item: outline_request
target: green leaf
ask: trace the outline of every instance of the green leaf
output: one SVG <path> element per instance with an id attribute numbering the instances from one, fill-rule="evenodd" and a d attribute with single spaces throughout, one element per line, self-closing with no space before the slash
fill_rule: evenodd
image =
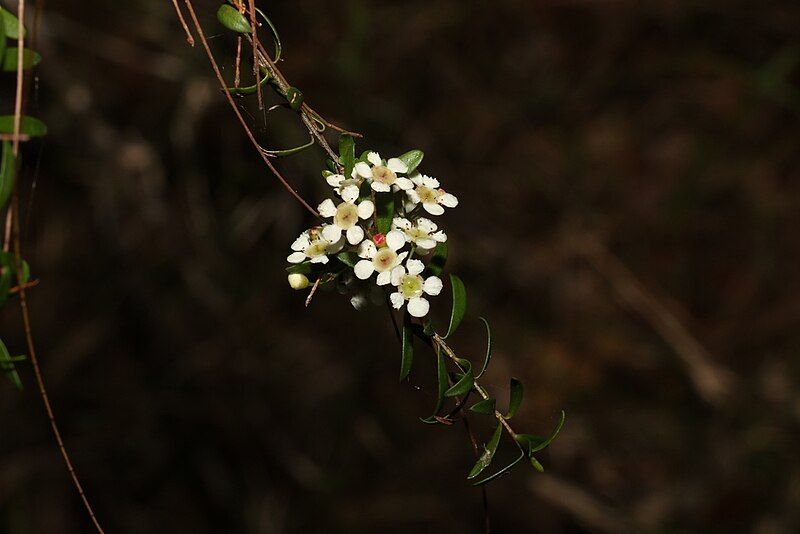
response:
<path id="1" fill-rule="evenodd" d="M 565 422 L 565 413 L 562 409 L 558 423 L 550 435 L 545 437 L 527 434 L 518 434 L 516 437 L 517 441 L 528 448 L 528 455 L 531 456 L 535 453 L 545 449 L 559 434 Z"/>
<path id="2" fill-rule="evenodd" d="M 255 94 L 259 87 L 263 87 L 270 79 L 270 73 L 264 69 L 260 69 L 263 77 L 258 83 L 250 86 L 242 87 L 228 87 L 228 91 L 233 95 L 248 95 Z"/>
<path id="3" fill-rule="evenodd" d="M 530 457 L 530 461 L 532 465 L 537 471 L 541 473 L 544 472 L 544 468 L 540 462 L 534 457 Z"/>
<path id="4" fill-rule="evenodd" d="M 395 210 L 394 194 L 390 192 L 388 193 L 375 193 L 375 201 L 377 213 L 377 231 L 386 235 L 391 229 Z"/>
<path id="5" fill-rule="evenodd" d="M 405 154 L 398 156 L 398 158 L 405 163 L 408 168 L 406 175 L 412 175 L 422 161 L 424 157 L 424 153 L 420 150 L 415 149 L 405 153 Z"/>
<path id="6" fill-rule="evenodd" d="M 451 387 L 445 392 L 445 396 L 448 397 L 461 396 L 469 392 L 474 387 L 474 378 L 471 364 L 467 359 L 456 358 L 455 360 L 461 368 L 463 372 L 463 376 Z"/>
<path id="7" fill-rule="evenodd" d="M 259 8 L 255 8 L 255 10 L 264 20 L 270 29 L 273 37 L 273 41 L 275 46 L 275 55 L 272 62 L 276 63 L 280 60 L 282 51 L 282 46 L 281 42 L 280 37 L 276 28 L 270 19 Z"/>
<path id="8" fill-rule="evenodd" d="M 344 168 L 344 177 L 348 180 L 351 176 L 355 163 L 355 143 L 354 139 L 350 134 L 342 133 L 339 138 L 339 160 Z"/>
<path id="9" fill-rule="evenodd" d="M 421 419 L 422 422 L 429 424 L 434 424 L 438 423 L 436 417 L 444 404 L 445 394 L 448 385 L 447 378 L 447 371 L 445 361 L 437 345 L 436 353 L 437 359 L 437 368 L 438 390 L 436 407 L 432 415 L 427 418 Z"/>
<path id="10" fill-rule="evenodd" d="M 409 374 L 412 367 L 414 351 L 412 330 L 407 317 L 404 321 L 402 332 L 402 354 L 400 376 L 400 381 L 404 380 Z M 407 311 L 405 316 L 408 316 Z"/>
<path id="11" fill-rule="evenodd" d="M 9 72 L 13 72 L 17 71 L 18 59 L 18 47 L 7 47 L 3 59 L 2 70 Z M 26 70 L 34 67 L 40 63 L 41 59 L 41 55 L 33 50 L 27 49 L 23 49 L 23 59 L 22 68 Z"/>
<path id="12" fill-rule="evenodd" d="M 19 21 L 17 17 L 10 12 L 1 8 L 0 9 L 0 17 L 2 17 L 2 23 L 5 36 L 10 39 L 18 39 L 19 35 L 18 31 L 19 25 Z M 25 36 L 26 31 L 23 26 L 23 39 Z"/>
<path id="13" fill-rule="evenodd" d="M 23 386 L 14 364 L 15 361 L 19 361 L 19 358 L 12 358 L 4 343 L 0 339 L 0 371 L 4 372 L 18 389 L 22 391 Z"/>
<path id="14" fill-rule="evenodd" d="M 8 141 L 3 141 L 2 146 L 2 154 L 0 162 L 0 210 L 6 205 L 13 191 L 14 185 L 16 166 L 16 159 L 13 153 L 12 144 Z"/>
<path id="15" fill-rule="evenodd" d="M 362 152 L 362 153 L 359 157 L 356 162 L 363 162 L 367 163 L 368 161 L 367 157 L 371 151 L 372 150 L 366 150 Z"/>
<path id="16" fill-rule="evenodd" d="M 46 125 L 40 120 L 30 116 L 24 116 L 21 118 L 20 129 L 20 133 L 32 137 L 37 137 L 46 135 L 47 131 Z M 0 117 L 0 133 L 5 134 L 14 134 L 14 115 L 4 115 Z"/>
<path id="17" fill-rule="evenodd" d="M 6 40 L 7 30 L 5 22 L 5 18 L 3 15 L 6 13 L 0 5 L 0 18 L 4 19 L 0 21 L 0 57 L 4 56 L 6 45 Z"/>
<path id="18" fill-rule="evenodd" d="M 510 397 L 507 415 L 503 416 L 507 419 L 511 419 L 517 412 L 522 400 L 524 388 L 522 383 L 517 378 L 511 378 L 510 385 Z"/>
<path id="19" fill-rule="evenodd" d="M 506 474 L 507 473 L 522 460 L 526 457 L 524 453 L 521 453 L 514 461 L 506 466 L 502 469 L 495 473 L 477 482 L 473 483 L 473 486 L 479 486 L 484 485 Z"/>
<path id="20" fill-rule="evenodd" d="M 295 87 L 289 87 L 286 92 L 286 99 L 289 103 L 289 107 L 296 112 L 302 105 L 304 100 L 304 95 L 300 90 Z"/>
<path id="21" fill-rule="evenodd" d="M 489 415 L 494 414 L 496 402 L 494 398 L 490 398 L 478 402 L 471 406 L 469 410 L 480 414 Z"/>
<path id="22" fill-rule="evenodd" d="M 492 350 L 492 335 L 490 326 L 487 320 L 482 317 L 478 317 L 484 324 L 486 328 L 487 336 L 487 345 L 485 357 L 484 362 L 480 371 L 476 376 L 476 378 L 480 378 L 484 373 L 488 367 L 491 358 Z"/>
<path id="23" fill-rule="evenodd" d="M 458 276 L 451 274 L 450 277 L 452 292 L 452 306 L 450 322 L 447 334 L 443 337 L 447 338 L 452 335 L 456 331 L 464 317 L 467 305 L 466 294 L 466 290 L 464 284 Z"/>
<path id="24" fill-rule="evenodd" d="M 337 255 L 337 259 L 349 267 L 354 267 L 355 265 L 360 259 L 357 253 L 353 252 L 342 252 Z"/>
<path id="25" fill-rule="evenodd" d="M 471 470 L 467 477 L 468 481 L 476 477 L 490 465 L 495 454 L 500 440 L 503 428 L 502 424 L 498 424 L 498 425 L 489 442 L 484 448 L 484 452 L 480 456 L 476 463 Z"/>
<path id="26" fill-rule="evenodd" d="M 251 26 L 247 17 L 232 6 L 227 4 L 222 4 L 217 13 L 217 17 L 220 23 L 228 29 L 235 32 L 242 33 L 251 33 Z"/>
<path id="27" fill-rule="evenodd" d="M 427 269 L 430 274 L 434 276 L 440 277 L 444 269 L 448 255 L 448 247 L 447 242 L 439 242 L 435 248 L 432 256 L 427 266 Z"/>
<path id="28" fill-rule="evenodd" d="M 268 155 L 272 157 L 283 157 L 295 154 L 314 146 L 315 141 L 313 136 L 311 136 L 309 142 L 303 145 L 287 149 L 275 150 L 264 150 Z"/>
<path id="29" fill-rule="evenodd" d="M 286 271 L 290 274 L 310 274 L 313 269 L 313 264 L 309 261 L 304 261 L 304 262 L 287 266 Z"/>

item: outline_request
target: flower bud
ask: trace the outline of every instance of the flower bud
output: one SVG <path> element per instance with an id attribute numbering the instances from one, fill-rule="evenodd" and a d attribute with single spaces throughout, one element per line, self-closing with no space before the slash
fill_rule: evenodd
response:
<path id="1" fill-rule="evenodd" d="M 381 247 L 385 245 L 386 241 L 386 236 L 382 233 L 378 233 L 373 236 L 373 240 L 375 244 L 379 247 Z"/>
<path id="2" fill-rule="evenodd" d="M 288 274 L 288 282 L 291 288 L 295 290 L 301 290 L 307 288 L 310 284 L 308 278 L 303 274 L 298 273 Z"/>

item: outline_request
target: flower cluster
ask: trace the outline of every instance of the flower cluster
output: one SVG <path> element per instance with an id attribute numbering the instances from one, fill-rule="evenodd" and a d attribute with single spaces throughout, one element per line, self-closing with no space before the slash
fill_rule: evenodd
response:
<path id="1" fill-rule="evenodd" d="M 442 215 L 446 209 L 459 205 L 456 197 L 442 189 L 438 180 L 420 173 L 417 168 L 422 159 L 422 151 L 415 150 L 401 156 L 385 160 L 376 152 L 366 152 L 356 161 L 352 161 L 352 171 L 344 174 L 327 171 L 323 173 L 334 194 L 335 199 L 327 198 L 317 208 L 323 223 L 303 232 L 291 245 L 289 282 L 294 289 L 303 289 L 310 284 L 308 275 L 313 275 L 316 283 L 337 282 L 346 289 L 355 292 L 353 302 L 365 302 L 363 295 L 378 286 L 390 286 L 389 300 L 395 309 L 406 307 L 411 316 L 419 318 L 427 315 L 430 305 L 426 297 L 438 295 L 442 289 L 442 281 L 423 260 L 431 257 L 433 251 L 447 240 L 447 236 L 430 217 Z M 338 171 L 345 166 L 332 165 Z"/>

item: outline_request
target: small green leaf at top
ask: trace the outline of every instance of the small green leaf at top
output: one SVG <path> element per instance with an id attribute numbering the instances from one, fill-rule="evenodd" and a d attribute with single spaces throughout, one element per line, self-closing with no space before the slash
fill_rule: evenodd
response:
<path id="1" fill-rule="evenodd" d="M 424 158 L 424 154 L 421 150 L 415 149 L 398 156 L 398 160 L 399 159 L 405 163 L 408 168 L 407 175 L 413 174 L 417 168 Z"/>
<path id="2" fill-rule="evenodd" d="M 18 59 L 18 47 L 7 47 L 3 57 L 2 70 L 8 72 L 13 72 L 17 71 Z M 41 55 L 33 50 L 27 49 L 23 49 L 22 69 L 25 70 L 33 68 L 41 62 Z"/>
<path id="3" fill-rule="evenodd" d="M 470 411 L 481 414 L 485 415 L 489 415 L 494 414 L 495 410 L 496 400 L 492 398 L 488 398 L 490 399 L 485 399 L 474 404 L 469 408 Z"/>
<path id="4" fill-rule="evenodd" d="M 466 290 L 464 284 L 458 276 L 451 274 L 450 277 L 452 293 L 452 305 L 450 323 L 447 333 L 444 337 L 446 338 L 455 333 L 462 321 L 466 312 L 467 302 Z"/>
<path id="5" fill-rule="evenodd" d="M 468 481 L 474 479 L 490 465 L 495 454 L 500 440 L 503 428 L 502 424 L 498 424 L 488 444 L 484 448 L 484 450 L 471 470 L 467 477 Z"/>
<path id="6" fill-rule="evenodd" d="M 447 242 L 441 242 L 436 245 L 431 259 L 426 267 L 429 273 L 434 276 L 440 277 L 444 269 L 448 255 L 448 247 Z"/>
<path id="7" fill-rule="evenodd" d="M 46 135 L 47 131 L 46 125 L 40 120 L 30 116 L 22 116 L 20 124 L 20 133 L 32 137 L 37 137 Z M 14 134 L 14 115 L 4 115 L 0 117 L 0 133 L 5 134 Z"/>
<path id="8" fill-rule="evenodd" d="M 511 419 L 517 412 L 521 404 L 524 390 L 523 385 L 517 378 L 511 378 L 510 385 L 510 396 L 508 410 L 505 416 L 506 419 Z"/>
<path id="9" fill-rule="evenodd" d="M 251 33 L 251 26 L 249 20 L 235 8 L 228 4 L 222 4 L 217 13 L 217 17 L 220 23 L 229 30 L 239 33 Z"/>

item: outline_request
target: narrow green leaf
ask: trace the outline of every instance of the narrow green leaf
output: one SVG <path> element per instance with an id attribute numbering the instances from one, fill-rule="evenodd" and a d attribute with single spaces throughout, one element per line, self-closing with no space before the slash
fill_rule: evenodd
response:
<path id="1" fill-rule="evenodd" d="M 239 96 L 255 94 L 259 87 L 263 87 L 270 79 L 270 73 L 264 69 L 260 69 L 263 76 L 261 80 L 256 84 L 250 86 L 242 87 L 229 87 L 228 90 L 232 95 L 241 95 Z"/>
<path id="2" fill-rule="evenodd" d="M 528 448 L 528 455 L 531 456 L 535 453 L 545 449 L 559 434 L 565 422 L 565 413 L 562 409 L 558 423 L 550 435 L 545 437 L 527 434 L 519 434 L 515 437 L 519 443 Z"/>
<path id="3" fill-rule="evenodd" d="M 18 389 L 22 391 L 23 386 L 14 364 L 14 361 L 18 361 L 18 358 L 12 358 L 5 345 L 1 339 L 0 342 L 0 371 L 4 372 Z"/>
<path id="4" fill-rule="evenodd" d="M 354 267 L 355 265 L 360 259 L 357 253 L 353 252 L 342 252 L 337 255 L 337 259 L 349 267 Z"/>
<path id="5" fill-rule="evenodd" d="M 3 32 L 8 39 L 19 39 L 19 34 L 18 30 L 19 26 L 19 19 L 10 12 L 4 9 L 0 8 L 0 17 L 2 17 Z M 25 36 L 26 31 L 23 26 L 23 39 Z"/>
<path id="6" fill-rule="evenodd" d="M 408 319 L 404 323 L 402 330 L 402 354 L 400 376 L 400 381 L 404 380 L 410 373 L 413 361 L 414 352 L 412 331 Z"/>
<path id="7" fill-rule="evenodd" d="M 505 416 L 506 419 L 511 419 L 517 412 L 522 400 L 524 390 L 523 385 L 517 378 L 511 378 L 510 385 L 510 396 L 508 410 L 507 414 Z"/>
<path id="8" fill-rule="evenodd" d="M 266 16 L 264 12 L 258 8 L 255 8 L 255 10 L 264 20 L 270 29 L 275 47 L 275 54 L 273 60 L 274 63 L 276 63 L 280 60 L 282 51 L 282 46 L 281 42 L 280 37 L 276 28 L 270 19 Z"/>
<path id="9" fill-rule="evenodd" d="M 232 6 L 227 4 L 222 4 L 217 13 L 217 17 L 220 23 L 228 29 L 235 32 L 242 33 L 251 33 L 251 26 L 247 17 Z"/>
<path id="10" fill-rule="evenodd" d="M 466 290 L 464 284 L 458 276 L 451 274 L 450 277 L 452 292 L 452 306 L 450 322 L 447 334 L 443 337 L 447 338 L 452 335 L 457 329 L 463 319 L 466 312 L 467 303 Z"/>
<path id="11" fill-rule="evenodd" d="M 484 373 L 488 367 L 491 358 L 492 352 L 492 335 L 490 326 L 487 320 L 482 317 L 478 317 L 484 324 L 486 329 L 487 335 L 487 345 L 485 357 L 484 362 L 480 371 L 476 376 L 476 378 L 480 378 Z"/>
<path id="12" fill-rule="evenodd" d="M 2 153 L 0 163 L 0 210 L 5 206 L 13 192 L 16 168 L 16 159 L 13 153 L 11 141 L 3 141 L 2 146 Z"/>
<path id="13" fill-rule="evenodd" d="M 313 135 L 306 144 L 291 148 L 287 149 L 277 150 L 266 150 L 267 154 L 272 157 L 282 157 L 292 155 L 303 151 L 313 146 L 315 142 Z"/>
<path id="14" fill-rule="evenodd" d="M 473 483 L 473 486 L 479 486 L 484 485 L 506 474 L 515 466 L 526 457 L 524 453 L 521 453 L 514 461 L 506 466 L 502 469 L 495 473 L 477 482 Z"/>
<path id="15" fill-rule="evenodd" d="M 474 387 L 474 378 L 471 363 L 465 359 L 457 358 L 456 361 L 463 371 L 462 377 L 451 387 L 445 392 L 445 396 L 448 397 L 461 396 L 469 392 Z"/>
<path id="16" fill-rule="evenodd" d="M 395 203 L 393 193 L 375 193 L 375 201 L 377 213 L 377 231 L 386 235 L 391 229 L 395 211 Z"/>
<path id="17" fill-rule="evenodd" d="M 397 157 L 406 164 L 408 168 L 407 174 L 410 175 L 414 173 L 414 172 L 422 161 L 424 157 L 424 153 L 421 150 L 415 149 Z"/>
<path id="18" fill-rule="evenodd" d="M 350 179 L 355 163 L 355 143 L 354 139 L 350 134 L 342 133 L 339 138 L 339 160 L 344 168 L 344 175 L 346 179 Z"/>
<path id="19" fill-rule="evenodd" d="M 432 256 L 427 266 L 427 269 L 430 274 L 434 276 L 440 277 L 444 269 L 448 255 L 448 247 L 447 242 L 439 242 L 434 250 Z"/>
<path id="20" fill-rule="evenodd" d="M 489 442 L 484 448 L 484 450 L 471 470 L 467 477 L 468 480 L 472 480 L 476 477 L 490 465 L 495 454 L 501 437 L 503 428 L 502 424 L 498 424 L 498 425 Z"/>
<path id="21" fill-rule="evenodd" d="M 496 400 L 491 398 L 477 402 L 468 409 L 476 413 L 487 415 L 494 414 L 495 410 Z"/>
<path id="22" fill-rule="evenodd" d="M 17 71 L 18 59 L 18 47 L 7 47 L 4 54 L 3 59 L 2 70 L 8 72 L 13 72 Z M 22 68 L 25 70 L 32 68 L 39 64 L 41 60 L 41 55 L 33 50 L 27 49 L 23 49 L 23 59 Z"/>
<path id="23" fill-rule="evenodd" d="M 447 378 L 447 371 L 445 361 L 440 349 L 437 348 L 436 352 L 437 358 L 437 369 L 438 391 L 436 407 L 432 415 L 427 418 L 421 419 L 422 422 L 429 424 L 434 424 L 438 423 L 436 417 L 444 404 L 445 394 L 448 385 Z"/>
<path id="24" fill-rule="evenodd" d="M 40 120 L 30 116 L 24 116 L 21 118 L 20 133 L 28 136 L 35 137 L 46 135 L 47 131 L 46 125 Z M 7 134 L 14 134 L 14 115 L 4 115 L 0 117 L 0 133 Z"/>

